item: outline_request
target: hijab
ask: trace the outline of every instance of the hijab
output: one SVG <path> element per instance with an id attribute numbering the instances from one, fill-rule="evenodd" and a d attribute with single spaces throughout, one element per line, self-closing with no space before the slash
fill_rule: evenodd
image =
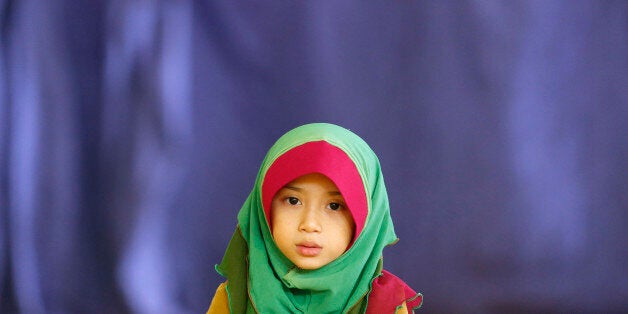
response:
<path id="1" fill-rule="evenodd" d="M 295 128 L 278 139 L 268 152 L 263 161 L 252 190 L 238 214 L 238 226 L 229 244 L 222 261 L 215 269 L 226 278 L 231 313 L 271 313 L 275 312 L 314 313 L 363 312 L 373 279 L 381 272 L 381 260 L 383 248 L 397 241 L 390 213 L 388 198 L 378 158 L 365 141 L 349 130 L 332 124 L 314 123 Z M 314 270 L 297 269 L 282 253 L 273 240 L 270 225 L 270 204 L 275 193 L 290 181 L 308 173 L 322 173 L 334 182 L 343 196 L 355 223 L 354 239 L 345 253 L 330 263 Z"/>

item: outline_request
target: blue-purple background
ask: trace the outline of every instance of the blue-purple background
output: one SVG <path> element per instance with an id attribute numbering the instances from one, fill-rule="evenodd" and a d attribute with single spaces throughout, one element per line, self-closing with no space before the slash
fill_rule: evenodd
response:
<path id="1" fill-rule="evenodd" d="M 424 313 L 620 313 L 628 310 L 628 1 L 305 1 L 268 4 L 260 1 L 156 1 L 0 0 L 0 313 L 203 313 L 221 279 L 214 271 L 236 223 L 236 213 L 249 192 L 264 153 L 279 135 L 300 124 L 320 121 L 341 124 L 362 136 L 380 156 L 400 243 L 385 250 L 385 266 L 425 295 Z"/>

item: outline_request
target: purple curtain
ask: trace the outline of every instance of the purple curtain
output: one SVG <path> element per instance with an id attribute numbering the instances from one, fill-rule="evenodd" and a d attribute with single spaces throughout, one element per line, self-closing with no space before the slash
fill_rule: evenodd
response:
<path id="1" fill-rule="evenodd" d="M 212 267 L 219 262 L 236 223 L 236 214 L 250 190 L 263 156 L 278 136 L 297 125 L 312 122 L 332 122 L 351 129 L 369 142 L 381 160 L 400 243 L 385 250 L 385 266 L 425 295 L 425 313 L 577 313 L 628 312 L 628 126 L 628 1 L 534 1 L 300 2 L 278 5 L 232 1 L 155 1 L 0 0 L 0 313 L 204 313 L 221 278 Z"/>

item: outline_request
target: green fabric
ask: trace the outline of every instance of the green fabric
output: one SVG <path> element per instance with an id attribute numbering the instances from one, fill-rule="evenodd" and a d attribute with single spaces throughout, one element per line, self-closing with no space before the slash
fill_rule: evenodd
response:
<path id="1" fill-rule="evenodd" d="M 333 313 L 353 311 L 357 308 L 362 313 L 365 309 L 364 304 L 359 304 L 368 293 L 385 246 L 397 241 L 390 215 L 387 195 L 379 162 L 375 154 L 363 140 L 353 133 L 343 128 L 330 124 L 317 123 L 301 126 L 285 134 L 270 149 L 263 162 L 252 191 L 238 214 L 238 222 L 242 237 L 248 245 L 248 286 L 250 301 L 235 291 L 245 289 L 241 280 L 237 282 L 231 280 L 247 276 L 241 269 L 246 267 L 246 244 L 239 244 L 239 248 L 230 244 L 221 263 L 216 269 L 230 280 L 227 289 L 229 293 L 232 313 L 243 313 L 238 307 L 247 304 L 247 313 L 251 313 L 255 310 L 260 313 Z M 323 140 L 343 150 L 355 164 L 363 181 L 368 203 L 368 214 L 363 230 L 349 250 L 332 262 L 316 270 L 302 270 L 295 267 L 280 251 L 274 243 L 261 202 L 261 188 L 266 171 L 279 156 L 291 149 L 307 142 Z M 237 230 L 233 239 L 238 237 Z"/>
<path id="2" fill-rule="evenodd" d="M 227 292 L 230 302 L 229 307 L 231 313 L 245 313 L 247 308 L 248 300 L 246 288 L 248 279 L 248 269 L 247 265 L 248 255 L 248 247 L 238 226 L 229 243 L 227 250 L 228 254 L 225 255 L 221 264 L 215 268 L 223 276 L 228 277 L 227 288 Z"/>

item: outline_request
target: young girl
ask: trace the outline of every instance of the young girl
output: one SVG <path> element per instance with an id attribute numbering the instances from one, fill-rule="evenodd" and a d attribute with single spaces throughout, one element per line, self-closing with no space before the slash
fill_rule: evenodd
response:
<path id="1" fill-rule="evenodd" d="M 288 132 L 271 147 L 263 162 L 252 191 L 238 214 L 238 225 L 221 262 L 215 269 L 228 280 L 218 287 L 207 313 L 408 313 L 420 307 L 423 298 L 400 279 L 382 269 L 382 249 L 397 241 L 389 211 L 389 204 L 379 162 L 375 154 L 363 140 L 349 130 L 330 124 L 317 123 L 302 126 Z"/>

